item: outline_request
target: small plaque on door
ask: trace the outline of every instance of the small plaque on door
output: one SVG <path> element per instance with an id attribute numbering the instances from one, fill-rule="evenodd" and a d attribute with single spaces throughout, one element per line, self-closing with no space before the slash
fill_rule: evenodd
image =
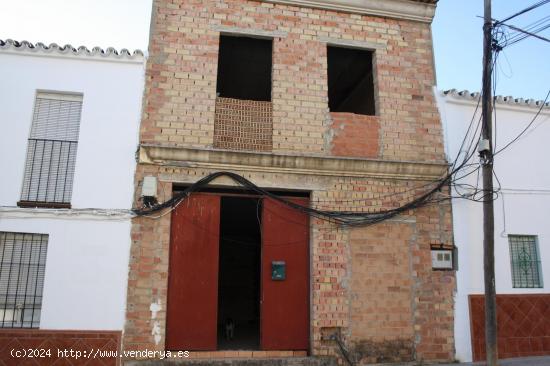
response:
<path id="1" fill-rule="evenodd" d="M 277 281 L 282 281 L 286 279 L 286 263 L 283 261 L 272 261 L 272 266 L 271 264 L 272 270 L 272 280 Z"/>

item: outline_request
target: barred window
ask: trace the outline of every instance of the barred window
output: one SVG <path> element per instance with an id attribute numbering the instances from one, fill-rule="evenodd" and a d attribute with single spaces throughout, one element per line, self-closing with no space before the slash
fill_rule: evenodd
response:
<path id="1" fill-rule="evenodd" d="M 538 252 L 536 236 L 518 235 L 509 235 L 510 252 L 512 272 L 512 280 L 514 288 L 542 288 L 542 279 L 540 267 L 540 260 Z"/>
<path id="2" fill-rule="evenodd" d="M 36 97 L 33 119 L 28 145 L 21 199 L 18 204 L 24 207 L 70 207 L 71 198 L 82 104 L 82 95 L 47 93 L 38 93 Z"/>
<path id="3" fill-rule="evenodd" d="M 40 319 L 48 238 L 47 234 L 14 233 L 10 232 L 0 232 L 0 328 L 38 328 Z"/>

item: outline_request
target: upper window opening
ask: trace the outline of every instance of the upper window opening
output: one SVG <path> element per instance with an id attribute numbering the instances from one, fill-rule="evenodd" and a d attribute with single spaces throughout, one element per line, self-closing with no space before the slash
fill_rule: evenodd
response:
<path id="1" fill-rule="evenodd" d="M 328 80 L 329 108 L 331 112 L 348 112 L 366 115 L 375 115 L 375 105 L 373 67 L 373 51 L 327 46 Z"/>
<path id="2" fill-rule="evenodd" d="M 217 82 L 217 95 L 221 97 L 249 100 L 262 101 L 271 101 L 272 50 L 272 40 L 222 35 L 220 37 Z"/>

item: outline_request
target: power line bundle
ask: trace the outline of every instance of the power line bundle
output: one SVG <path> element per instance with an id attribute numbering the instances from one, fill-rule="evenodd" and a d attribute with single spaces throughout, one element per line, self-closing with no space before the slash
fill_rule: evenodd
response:
<path id="1" fill-rule="evenodd" d="M 382 210 L 375 212 L 340 211 L 326 210 L 322 210 L 298 204 L 277 195 L 256 185 L 242 176 L 232 172 L 223 171 L 221 172 L 216 172 L 202 178 L 182 191 L 177 193 L 170 199 L 163 203 L 147 208 L 135 209 L 134 213 L 139 216 L 145 216 L 165 209 L 174 208 L 183 200 L 188 197 L 191 193 L 199 191 L 215 179 L 224 176 L 229 178 L 241 186 L 256 193 L 261 196 L 273 199 L 293 209 L 300 211 L 313 217 L 347 226 L 360 226 L 369 225 L 383 221 L 405 212 L 409 210 L 424 206 L 430 203 L 439 202 L 432 197 L 447 184 L 452 175 L 447 175 L 439 180 L 434 182 L 435 186 L 411 201 L 401 206 L 392 209 Z"/>
<path id="2" fill-rule="evenodd" d="M 500 32 L 504 33 L 504 37 L 494 44 L 494 46 L 498 51 L 517 43 L 529 37 L 534 37 L 550 43 L 550 39 L 540 35 L 541 32 L 549 28 L 550 28 L 550 16 L 546 16 L 522 28 L 506 23 L 510 20 L 544 5 L 550 3 L 550 0 L 544 0 L 536 3 L 502 20 L 494 22 L 494 29 L 496 33 Z M 511 32 L 502 30 L 504 28 L 511 30 Z"/>
<path id="3" fill-rule="evenodd" d="M 493 170 L 494 175 L 500 188 L 487 192 L 479 188 L 479 174 L 481 165 L 488 162 L 470 163 L 471 158 L 475 155 L 481 131 L 481 116 L 476 121 L 476 117 L 480 104 L 480 96 L 471 120 L 456 157 L 450 166 L 447 173 L 439 179 L 411 189 L 407 191 L 426 189 L 414 198 L 394 208 L 389 209 L 354 211 L 324 210 L 298 204 L 262 188 L 240 175 L 233 172 L 222 171 L 209 174 L 176 194 L 170 199 L 162 203 L 132 210 L 136 215 L 149 217 L 155 213 L 170 209 L 168 212 L 152 218 L 158 218 L 174 209 L 191 194 L 202 190 L 212 181 L 223 176 L 230 178 L 240 186 L 261 196 L 273 199 L 291 208 L 302 212 L 312 217 L 336 223 L 345 226 L 365 226 L 375 224 L 405 213 L 410 210 L 456 198 L 466 199 L 478 202 L 484 201 L 488 194 L 495 201 L 501 188 L 498 178 Z M 550 2 L 550 0 L 543 0 L 501 21 L 495 21 L 493 32 L 493 51 L 495 55 L 490 72 L 494 73 L 499 51 L 530 36 L 545 38 L 536 34 L 550 27 L 550 15 L 545 17 L 529 25 L 525 30 L 503 23 L 518 16 Z M 503 147 L 496 151 L 493 156 L 498 154 L 515 142 L 529 129 L 543 109 L 550 95 L 550 90 L 538 111 L 532 120 L 522 132 Z M 477 174 L 476 185 L 459 182 L 472 174 Z M 511 35 L 502 30 L 503 25 L 517 32 Z M 442 191 L 448 186 L 451 190 L 451 194 L 447 195 Z M 358 199 L 345 202 L 356 202 L 364 200 Z M 493 92 L 496 87 L 496 81 L 493 85 Z M 395 196 L 405 192 L 396 192 Z M 453 188 L 457 195 L 452 194 Z M 334 199 L 335 204 L 340 200 Z"/>

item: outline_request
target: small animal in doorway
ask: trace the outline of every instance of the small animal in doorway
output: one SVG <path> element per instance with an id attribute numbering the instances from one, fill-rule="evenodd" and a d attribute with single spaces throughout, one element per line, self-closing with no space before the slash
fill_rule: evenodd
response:
<path id="1" fill-rule="evenodd" d="M 226 340 L 233 340 L 234 336 L 235 328 L 235 324 L 232 318 L 227 318 L 225 322 L 225 336 Z"/>

